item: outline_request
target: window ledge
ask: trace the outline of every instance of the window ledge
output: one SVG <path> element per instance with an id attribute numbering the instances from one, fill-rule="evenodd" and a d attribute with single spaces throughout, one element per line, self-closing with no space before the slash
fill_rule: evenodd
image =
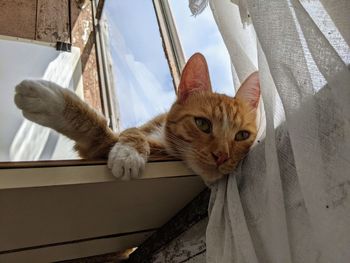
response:
<path id="1" fill-rule="evenodd" d="M 162 226 L 206 187 L 200 177 L 194 175 L 181 161 L 173 161 L 151 162 L 147 164 L 142 178 L 125 182 L 114 178 L 107 167 L 105 161 L 81 161 L 61 161 L 18 163 L 0 163 L 0 195 L 1 213 L 0 262 L 17 262 L 24 258 L 26 262 L 53 262 L 114 252 L 138 246 L 156 230 Z"/>
<path id="2" fill-rule="evenodd" d="M 50 186 L 68 185 L 92 183 L 112 182 L 117 180 L 111 173 L 107 167 L 106 161 L 97 161 L 75 160 L 73 161 L 58 161 L 11 163 L 0 163 L 0 190 L 7 189 Z M 139 180 L 175 177 L 181 177 L 196 176 L 182 161 L 164 161 L 162 162 L 151 162 L 147 163 L 144 173 Z"/>

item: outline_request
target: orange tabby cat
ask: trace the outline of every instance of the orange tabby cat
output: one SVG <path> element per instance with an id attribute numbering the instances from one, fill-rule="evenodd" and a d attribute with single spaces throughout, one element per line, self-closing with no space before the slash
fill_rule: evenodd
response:
<path id="1" fill-rule="evenodd" d="M 114 176 L 123 179 L 135 178 L 140 176 L 148 159 L 168 155 L 180 158 L 196 173 L 203 177 L 205 182 L 210 183 L 231 172 L 242 158 L 246 155 L 254 141 L 257 133 L 256 120 L 256 115 L 260 94 L 259 80 L 257 71 L 250 75 L 240 87 L 235 98 L 212 92 L 208 68 L 205 58 L 197 52 L 188 61 L 183 71 L 178 91 L 178 97 L 168 113 L 160 115 L 140 127 L 125 130 L 118 135 L 108 127 L 105 118 L 90 107 L 72 92 L 59 86 L 54 83 L 42 80 L 25 80 L 16 87 L 15 103 L 23 111 L 23 115 L 28 119 L 42 125 L 52 128 L 76 142 L 75 148 L 81 157 L 90 159 L 103 158 L 108 158 L 108 165 Z"/>

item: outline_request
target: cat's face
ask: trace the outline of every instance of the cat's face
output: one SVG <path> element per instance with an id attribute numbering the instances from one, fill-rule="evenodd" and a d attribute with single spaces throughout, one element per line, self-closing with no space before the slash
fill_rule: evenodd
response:
<path id="1" fill-rule="evenodd" d="M 187 163 L 197 174 L 201 175 L 206 182 L 210 183 L 231 172 L 236 166 L 239 161 L 246 155 L 254 141 L 257 133 L 256 120 L 256 108 L 258 103 L 260 92 L 257 73 L 253 73 L 242 85 L 235 98 L 224 95 L 211 92 L 210 81 L 207 66 L 204 57 L 199 54 L 195 54 L 188 62 L 183 72 L 181 82 L 178 91 L 178 100 L 174 103 L 167 116 L 166 131 L 166 139 L 168 146 L 175 156 L 179 157 Z"/>

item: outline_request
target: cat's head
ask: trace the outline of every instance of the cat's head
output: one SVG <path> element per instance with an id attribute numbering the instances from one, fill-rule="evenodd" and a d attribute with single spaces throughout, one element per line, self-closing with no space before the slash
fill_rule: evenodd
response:
<path id="1" fill-rule="evenodd" d="M 234 98 L 221 94 L 212 92 L 208 68 L 206 61 L 203 55 L 196 53 L 189 60 L 184 68 L 178 90 L 177 100 L 173 105 L 168 113 L 165 132 L 167 144 L 173 155 L 177 156 L 186 162 L 197 174 L 201 175 L 206 182 L 210 183 L 231 172 L 242 158 L 247 154 L 256 137 L 257 132 L 256 117 L 260 94 L 260 88 L 258 74 L 257 72 L 253 73 L 246 79 L 237 92 Z"/>

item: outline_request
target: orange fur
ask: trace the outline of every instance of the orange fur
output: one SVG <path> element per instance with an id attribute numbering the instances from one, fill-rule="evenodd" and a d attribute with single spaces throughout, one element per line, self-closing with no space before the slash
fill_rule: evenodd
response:
<path id="1" fill-rule="evenodd" d="M 195 94 L 189 97 L 185 104 L 175 103 L 169 113 L 167 118 L 166 133 L 168 151 L 181 159 L 185 160 L 192 169 L 203 177 L 205 181 L 210 182 L 217 180 L 223 175 L 232 171 L 237 164 L 248 152 L 256 137 L 257 132 L 255 112 L 251 110 L 247 104 L 236 99 L 224 95 L 213 93 L 204 92 Z M 213 131 L 209 134 L 204 133 L 197 128 L 193 120 L 197 116 L 208 118 L 212 123 Z M 229 157 L 228 161 L 218 167 L 217 166 L 214 159 L 210 153 L 221 152 L 226 153 Z M 241 130 L 249 131 L 251 135 L 247 140 L 241 141 L 235 141 L 235 134 Z"/>
<path id="2" fill-rule="evenodd" d="M 125 130 L 118 135 L 109 128 L 105 119 L 71 93 L 64 92 L 66 105 L 64 115 L 69 124 L 65 128 L 58 131 L 76 141 L 75 148 L 83 158 L 107 158 L 109 152 L 115 143 L 120 142 L 134 148 L 143 158 L 156 160 L 171 156 L 184 160 L 187 164 L 207 182 L 213 182 L 234 169 L 237 164 L 248 152 L 256 137 L 257 132 L 256 121 L 256 109 L 260 94 L 257 73 L 253 73 L 244 83 L 234 98 L 212 92 L 207 65 L 204 57 L 200 54 L 194 54 L 188 62 L 183 72 L 179 88 L 177 101 L 173 104 L 169 112 L 156 117 L 139 128 L 133 128 Z M 198 128 L 195 121 L 196 117 L 205 118 L 211 122 L 212 129 L 210 133 L 206 133 Z M 237 141 L 234 136 L 241 130 L 249 132 L 250 136 L 246 140 Z"/>
<path id="3" fill-rule="evenodd" d="M 92 108 L 90 107 L 77 96 L 68 90 L 63 90 L 63 92 L 65 103 L 64 117 L 68 125 L 65 125 L 59 132 L 70 138 L 76 142 L 75 147 L 81 157 L 88 159 L 106 159 L 111 148 L 118 140 L 118 136 L 108 127 L 106 119 Z"/>

